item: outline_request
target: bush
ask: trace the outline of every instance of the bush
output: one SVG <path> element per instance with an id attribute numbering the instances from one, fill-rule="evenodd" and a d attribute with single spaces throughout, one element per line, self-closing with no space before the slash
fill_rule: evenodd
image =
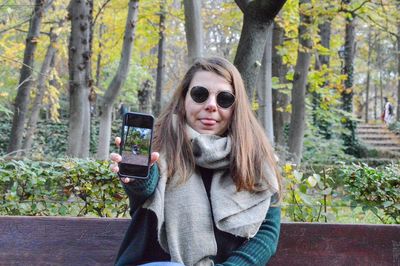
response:
<path id="1" fill-rule="evenodd" d="M 373 168 L 364 163 L 343 167 L 340 172 L 343 177 L 346 189 L 352 201 L 351 205 L 354 207 L 362 205 L 364 211 L 370 210 L 384 223 L 400 223 L 400 170 L 399 165 L 394 164 L 381 166 L 376 168 Z M 383 209 L 383 215 L 378 211 Z"/>
<path id="2" fill-rule="evenodd" d="M 313 222 L 332 222 L 336 220 L 334 213 L 337 213 L 337 209 L 333 205 L 333 189 L 336 185 L 333 176 L 335 175 L 336 169 L 331 167 L 318 167 L 321 169 L 297 169 L 289 164 L 283 165 L 283 171 L 285 182 L 284 200 L 282 206 L 283 215 L 290 219 L 290 221 Z"/>
<path id="3" fill-rule="evenodd" d="M 62 120 L 59 122 L 53 122 L 47 121 L 38 123 L 38 127 L 34 139 L 30 156 L 32 158 L 40 159 L 47 158 L 53 158 L 64 157 L 66 154 L 68 142 L 68 120 Z M 6 154 L 12 122 L 10 119 L 2 119 L 0 122 L 0 154 Z M 91 125 L 90 148 L 90 154 L 96 154 L 98 134 L 99 121 L 93 120 Z M 121 128 L 121 119 L 116 119 L 112 125 L 112 136 L 119 136 Z M 110 145 L 114 145 L 114 139 L 110 139 Z"/>
<path id="4" fill-rule="evenodd" d="M 396 122 L 390 124 L 389 126 L 389 130 L 390 130 L 396 134 L 400 134 L 400 122 L 396 121 Z"/>
<path id="5" fill-rule="evenodd" d="M 118 179 L 109 169 L 109 163 L 105 161 L 84 160 L 72 159 L 62 159 L 52 162 L 41 162 L 28 160 L 20 161 L 0 161 L 0 215 L 41 215 L 45 216 L 52 215 L 92 216 L 105 217 L 118 217 L 127 215 L 128 207 L 128 202 L 122 187 Z"/>

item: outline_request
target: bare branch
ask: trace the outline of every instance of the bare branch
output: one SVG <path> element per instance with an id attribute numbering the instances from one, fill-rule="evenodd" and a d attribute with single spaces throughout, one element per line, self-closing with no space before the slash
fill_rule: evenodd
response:
<path id="1" fill-rule="evenodd" d="M 391 31 L 387 28 L 388 27 L 383 26 L 373 19 L 370 15 L 366 15 L 369 20 L 368 22 L 364 17 L 360 16 L 357 17 L 359 18 L 365 22 L 367 22 L 365 23 L 371 22 L 376 26 L 382 30 L 397 38 L 399 38 L 400 36 L 398 34 Z"/>
<path id="2" fill-rule="evenodd" d="M 17 29 L 14 30 L 24 33 L 28 33 L 28 31 L 17 28 Z M 50 36 L 50 33 L 48 32 L 44 32 L 40 31 L 40 34 Z"/>
<path id="3" fill-rule="evenodd" d="M 0 35 L 8 31 L 19 27 L 23 25 L 31 20 L 31 17 L 29 17 L 29 18 L 25 20 L 20 23 L 3 30 L 0 31 Z M 47 4 L 46 3 L 43 8 L 44 12 L 48 8 L 50 7 L 54 0 L 49 0 Z M 34 6 L 36 5 L 31 5 Z"/>
<path id="4" fill-rule="evenodd" d="M 99 10 L 97 14 L 96 14 L 94 19 L 92 23 L 92 26 L 94 26 L 99 16 L 103 11 L 107 5 L 111 0 L 106 0 L 102 5 Z"/>
<path id="5" fill-rule="evenodd" d="M 0 35 L 8 31 L 19 27 L 30 21 L 30 18 L 29 18 L 24 21 L 20 23 L 10 27 L 6 29 L 0 31 Z"/>
<path id="6" fill-rule="evenodd" d="M 369 0 L 368 0 L 364 1 L 364 2 L 360 4 L 360 6 L 350 11 L 349 12 L 353 14 L 354 14 L 360 9 L 367 3 L 372 2 Z"/>
<path id="7" fill-rule="evenodd" d="M 7 57 L 3 55 L 0 54 L 0 58 L 4 58 L 3 59 L 17 63 L 21 65 L 23 65 L 29 68 L 34 72 L 38 73 L 40 75 L 44 75 L 41 73 L 39 73 L 41 72 L 34 69 L 34 68 L 27 65 L 22 62 L 23 61 L 16 60 L 13 58 Z M 19 87 L 21 85 L 20 83 Z"/>

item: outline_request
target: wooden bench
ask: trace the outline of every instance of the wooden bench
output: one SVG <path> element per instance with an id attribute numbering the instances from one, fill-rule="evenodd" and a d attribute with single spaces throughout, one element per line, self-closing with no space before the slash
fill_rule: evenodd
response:
<path id="1" fill-rule="evenodd" d="M 0 265 L 112 265 L 119 247 L 130 219 L 88 218 L 40 217 L 0 217 Z M 296 265 L 363 265 L 390 265 L 400 266 L 400 225 L 355 225 L 333 224 L 303 223 L 283 223 L 278 250 L 276 254 L 268 265 L 283 265 L 287 266 Z"/>

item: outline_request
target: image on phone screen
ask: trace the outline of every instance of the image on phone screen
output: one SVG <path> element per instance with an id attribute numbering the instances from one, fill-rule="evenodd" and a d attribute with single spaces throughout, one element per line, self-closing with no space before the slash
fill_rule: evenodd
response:
<path id="1" fill-rule="evenodd" d="M 124 125 L 124 144 L 122 152 L 122 160 L 121 162 L 125 164 L 129 164 L 147 166 L 149 162 L 149 156 L 151 141 L 151 136 L 152 130 L 148 128 L 134 127 Z"/>

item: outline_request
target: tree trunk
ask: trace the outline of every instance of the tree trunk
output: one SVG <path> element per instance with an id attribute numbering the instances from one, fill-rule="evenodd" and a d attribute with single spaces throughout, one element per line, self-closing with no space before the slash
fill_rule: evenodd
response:
<path id="1" fill-rule="evenodd" d="M 90 66 L 91 56 L 90 44 L 91 36 L 90 30 L 92 21 L 90 14 L 92 13 L 90 9 L 91 5 L 90 1 L 76 0 L 71 0 L 68 8 L 71 21 L 71 32 L 69 44 L 69 73 L 70 77 L 69 82 L 70 108 L 68 147 L 68 156 L 84 158 L 89 157 L 90 133 L 90 109 L 89 96 L 91 84 Z"/>
<path id="2" fill-rule="evenodd" d="M 287 0 L 256 0 L 252 1 L 236 0 L 235 1 L 244 13 L 243 24 L 240 38 L 234 62 L 242 76 L 244 84 L 251 101 L 255 90 L 258 73 L 260 69 L 262 57 L 263 57 L 266 40 L 267 31 L 269 26 L 284 4 Z"/>
<path id="3" fill-rule="evenodd" d="M 275 140 L 276 145 L 285 146 L 284 129 L 284 125 L 289 122 L 289 113 L 286 112 L 286 109 L 289 104 L 289 96 L 286 94 L 279 91 L 279 89 L 272 89 L 273 103 L 273 125 Z M 287 84 L 286 75 L 288 70 L 286 65 L 282 64 L 282 56 L 278 52 L 278 46 L 282 45 L 284 40 L 284 30 L 278 23 L 274 23 L 273 31 L 272 44 L 272 77 L 278 77 L 280 84 Z"/>
<path id="4" fill-rule="evenodd" d="M 98 89 L 100 85 L 100 81 L 101 65 L 102 57 L 103 37 L 105 26 L 102 22 L 99 27 L 99 33 L 98 44 L 98 48 L 99 52 L 97 56 L 96 71 L 96 86 Z"/>
<path id="5" fill-rule="evenodd" d="M 399 19 L 397 26 L 397 59 L 398 69 L 397 76 L 398 74 L 397 87 L 397 106 L 396 110 L 397 108 L 396 114 L 397 112 L 396 119 L 398 121 L 400 121 L 400 21 Z M 399 2 L 398 6 L 400 9 L 400 1 L 397 2 Z"/>
<path id="6" fill-rule="evenodd" d="M 327 139 L 331 139 L 331 134 L 330 123 L 322 116 L 321 118 L 321 93 L 314 91 L 312 94 L 312 105 L 313 111 L 312 115 L 313 119 L 313 123 L 318 129 L 319 133 L 323 135 Z M 318 25 L 321 42 L 320 42 L 322 46 L 329 50 L 330 48 L 331 26 L 331 19 L 328 17 L 326 21 Z M 324 64 L 328 68 L 330 64 L 330 56 L 323 54 L 318 54 L 316 60 L 315 69 L 321 71 Z M 322 86 L 323 87 L 328 87 L 328 83 L 326 80 Z"/>
<path id="7" fill-rule="evenodd" d="M 321 45 L 326 48 L 329 49 L 330 49 L 331 29 L 331 20 L 329 19 L 323 23 L 319 25 L 319 33 L 321 40 Z M 323 64 L 324 65 L 329 66 L 330 64 L 330 55 L 320 54 L 318 56 L 321 68 Z"/>
<path id="8" fill-rule="evenodd" d="M 292 96 L 292 111 L 289 134 L 289 151 L 294 157 L 294 162 L 298 164 L 301 161 L 303 144 L 305 127 L 305 99 L 308 70 L 310 64 L 312 43 L 309 37 L 310 35 L 310 29 L 311 17 L 300 12 L 299 39 L 299 46 L 293 81 Z M 309 4 L 310 0 L 301 0 L 298 5 Z"/>
<path id="9" fill-rule="evenodd" d="M 97 154 L 96 155 L 97 159 L 104 160 L 108 158 L 111 134 L 112 112 L 112 107 L 115 100 L 118 95 L 123 84 L 129 72 L 130 63 L 135 36 L 135 31 L 138 18 L 138 14 L 139 0 L 130 0 L 128 13 L 126 22 L 124 39 L 120 62 L 119 63 L 118 69 L 105 94 L 101 102 L 100 113 L 100 124 Z"/>
<path id="10" fill-rule="evenodd" d="M 203 57 L 203 33 L 201 15 L 201 1 L 195 0 L 184 0 L 185 26 L 186 37 L 188 49 L 188 62 L 190 65 L 198 58 Z"/>
<path id="11" fill-rule="evenodd" d="M 10 134 L 10 140 L 8 148 L 8 154 L 17 151 L 21 148 L 22 144 L 24 127 L 26 119 L 26 114 L 28 110 L 32 77 L 32 73 L 34 62 L 34 56 L 40 32 L 41 21 L 44 13 L 45 0 L 35 0 L 35 7 L 31 17 L 28 34 L 27 35 L 23 63 L 20 72 L 20 76 L 17 95 L 15 99 L 13 120 L 12 127 Z"/>
<path id="12" fill-rule="evenodd" d="M 378 85 L 377 87 L 375 83 L 374 88 L 374 95 L 375 93 L 374 102 L 374 114 L 375 120 L 381 119 L 378 116 L 378 101 L 377 103 L 378 99 Z"/>
<path id="13" fill-rule="evenodd" d="M 156 80 L 155 97 L 154 108 L 153 108 L 155 116 L 158 116 L 161 110 L 162 104 L 162 91 L 164 84 L 163 82 L 165 69 L 165 58 L 164 54 L 165 46 L 165 13 L 166 15 L 165 7 L 166 3 L 165 0 L 160 4 L 160 10 L 159 31 L 158 54 L 157 73 Z"/>
<path id="14" fill-rule="evenodd" d="M 32 146 L 33 139 L 36 129 L 43 98 L 46 90 L 46 81 L 49 75 L 50 71 L 54 66 L 55 55 L 57 51 L 56 44 L 58 36 L 51 31 L 50 32 L 50 43 L 47 49 L 46 55 L 42 65 L 38 80 L 38 84 L 37 91 L 31 112 L 31 115 L 27 125 L 27 130 L 23 146 L 23 154 L 29 154 Z"/>
<path id="15" fill-rule="evenodd" d="M 258 113 L 258 117 L 266 132 L 266 134 L 270 141 L 273 146 L 274 139 L 273 123 L 272 104 L 272 66 L 272 38 L 273 24 L 270 24 L 269 28 L 267 32 L 267 39 L 266 43 L 263 57 L 261 70 L 258 79 L 258 102 L 259 106 Z"/>
<path id="16" fill-rule="evenodd" d="M 368 50 L 367 67 L 367 71 L 366 92 L 365 111 L 365 123 L 368 123 L 369 121 L 369 100 L 370 82 L 370 75 L 371 53 L 371 29 L 369 29 L 368 36 Z"/>
<path id="17" fill-rule="evenodd" d="M 146 80 L 143 84 L 141 90 L 138 91 L 139 111 L 140 112 L 146 113 L 150 113 L 151 111 L 151 94 L 152 96 L 151 85 L 150 80 Z"/>
<path id="18" fill-rule="evenodd" d="M 346 152 L 350 154 L 354 154 L 354 150 L 356 142 L 355 137 L 355 123 L 350 116 L 353 110 L 353 92 L 354 70 L 354 63 L 355 41 L 355 14 L 349 14 L 346 19 L 345 36 L 345 57 L 344 72 L 347 76 L 345 83 L 345 88 L 342 95 L 343 110 L 349 114 L 342 120 L 345 128 L 349 131 L 349 134 L 343 134 L 344 145 L 346 146 Z M 350 4 L 350 0 L 346 0 L 346 4 Z"/>

